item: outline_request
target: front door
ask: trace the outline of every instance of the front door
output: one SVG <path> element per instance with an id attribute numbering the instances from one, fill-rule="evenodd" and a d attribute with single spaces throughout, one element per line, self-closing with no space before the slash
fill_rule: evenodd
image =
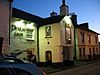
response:
<path id="1" fill-rule="evenodd" d="M 0 54 L 2 54 L 2 49 L 3 39 L 4 38 L 0 37 Z"/>
<path id="2" fill-rule="evenodd" d="M 69 60 L 69 51 L 68 47 L 63 47 L 63 59 L 64 61 Z"/>
<path id="3" fill-rule="evenodd" d="M 46 61 L 47 65 L 51 65 L 52 63 L 52 55 L 51 51 L 46 51 Z"/>

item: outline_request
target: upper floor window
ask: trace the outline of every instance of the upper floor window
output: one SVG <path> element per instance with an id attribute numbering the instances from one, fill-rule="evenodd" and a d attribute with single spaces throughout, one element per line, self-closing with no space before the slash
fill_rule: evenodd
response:
<path id="1" fill-rule="evenodd" d="M 95 42 L 97 45 L 98 41 L 98 36 L 95 36 Z"/>
<path id="2" fill-rule="evenodd" d="M 51 26 L 46 26 L 45 29 L 46 37 L 51 37 Z"/>
<path id="3" fill-rule="evenodd" d="M 67 26 L 69 25 L 65 26 L 65 34 L 66 44 L 71 44 L 71 28 L 69 27 Z"/>
<path id="4" fill-rule="evenodd" d="M 82 43 L 85 43 L 85 33 L 84 32 L 80 32 L 81 36 L 81 39 Z"/>
<path id="5" fill-rule="evenodd" d="M 90 45 L 91 43 L 91 35 L 88 34 L 87 37 L 88 35 L 88 41 Z"/>
<path id="6" fill-rule="evenodd" d="M 27 29 L 27 33 L 26 38 L 32 38 L 33 34 L 33 31 L 35 30 L 31 29 Z"/>

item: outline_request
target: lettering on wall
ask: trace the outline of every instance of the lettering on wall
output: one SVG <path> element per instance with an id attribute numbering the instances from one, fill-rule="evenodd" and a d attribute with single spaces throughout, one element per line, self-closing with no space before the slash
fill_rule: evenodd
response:
<path id="1" fill-rule="evenodd" d="M 10 29 L 12 35 L 11 36 L 11 37 L 20 39 L 33 40 L 34 40 L 34 34 L 35 30 L 34 27 L 35 29 L 34 24 L 35 23 L 21 19 L 17 18 L 13 18 L 14 21 L 13 22 Z"/>

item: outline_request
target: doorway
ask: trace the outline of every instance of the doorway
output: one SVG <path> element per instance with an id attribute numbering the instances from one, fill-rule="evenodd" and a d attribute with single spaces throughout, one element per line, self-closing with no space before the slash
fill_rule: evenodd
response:
<path id="1" fill-rule="evenodd" d="M 2 51 L 3 39 L 4 38 L 0 37 L 0 54 L 2 54 Z"/>
<path id="2" fill-rule="evenodd" d="M 47 65 L 51 65 L 52 63 L 52 52 L 50 51 L 46 51 L 45 55 L 46 59 L 46 61 Z"/>
<path id="3" fill-rule="evenodd" d="M 70 59 L 70 57 L 69 48 L 67 47 L 63 47 L 63 61 L 65 65 Z"/>

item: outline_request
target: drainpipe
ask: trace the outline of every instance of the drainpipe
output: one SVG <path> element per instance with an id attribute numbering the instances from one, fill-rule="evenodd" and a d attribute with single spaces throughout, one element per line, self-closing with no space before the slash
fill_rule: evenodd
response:
<path id="1" fill-rule="evenodd" d="M 39 27 L 37 25 L 37 52 L 38 58 L 38 62 L 40 62 L 39 50 Z"/>
<path id="2" fill-rule="evenodd" d="M 75 56 L 74 60 L 75 59 L 76 61 L 77 57 L 76 54 L 77 56 L 76 51 L 76 36 L 75 29 L 75 25 L 74 27 L 74 50 L 75 54 L 74 52 Z"/>
<path id="3" fill-rule="evenodd" d="M 13 0 L 8 0 L 9 2 L 9 45 L 10 43 L 10 28 L 12 15 L 12 4 Z"/>
<path id="4" fill-rule="evenodd" d="M 71 13 L 71 19 L 74 26 L 74 55 L 75 53 L 74 59 L 77 59 L 77 55 L 76 48 L 76 33 L 75 29 L 77 25 L 77 15 L 75 13 Z"/>

